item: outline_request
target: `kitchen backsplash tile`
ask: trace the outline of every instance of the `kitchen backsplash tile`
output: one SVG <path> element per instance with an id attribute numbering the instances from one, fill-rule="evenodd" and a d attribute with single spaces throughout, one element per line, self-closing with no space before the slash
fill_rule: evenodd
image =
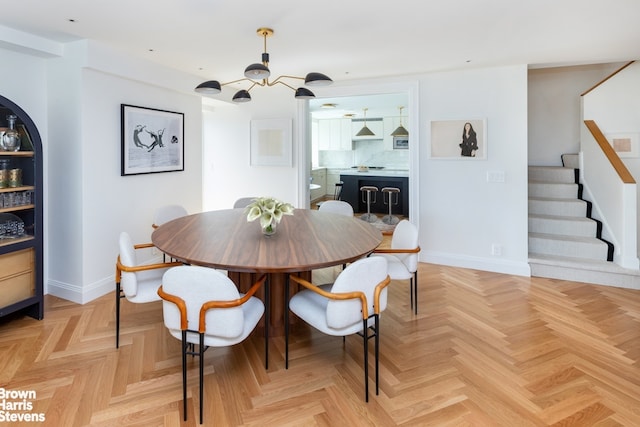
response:
<path id="1" fill-rule="evenodd" d="M 384 150 L 382 141 L 360 141 L 354 142 L 354 150 L 348 151 L 329 151 L 319 150 L 318 157 L 319 166 L 331 168 L 348 168 L 359 165 L 374 166 L 382 166 L 389 169 L 409 169 L 409 150 Z"/>

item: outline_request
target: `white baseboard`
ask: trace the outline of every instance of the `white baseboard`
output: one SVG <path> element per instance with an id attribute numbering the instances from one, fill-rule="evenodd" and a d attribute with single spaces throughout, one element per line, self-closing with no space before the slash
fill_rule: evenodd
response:
<path id="1" fill-rule="evenodd" d="M 431 252 L 421 254 L 420 261 L 431 263 L 471 269 L 494 272 L 513 275 L 531 277 L 531 270 L 528 261 L 517 261 L 500 258 L 487 258 L 467 256 L 463 256 L 456 254 Z"/>
<path id="2" fill-rule="evenodd" d="M 82 286 L 51 280 L 47 281 L 47 293 L 66 300 L 81 304 L 85 304 L 111 292 L 115 292 L 115 279 L 114 275 L 93 283 L 86 286 Z"/>

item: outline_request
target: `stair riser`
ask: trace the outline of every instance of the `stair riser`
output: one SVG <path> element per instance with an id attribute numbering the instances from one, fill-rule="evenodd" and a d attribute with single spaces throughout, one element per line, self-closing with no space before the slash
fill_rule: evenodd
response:
<path id="1" fill-rule="evenodd" d="M 528 185 L 529 197 L 561 198 L 578 198 L 578 184 L 570 184 L 564 183 L 560 184 L 552 183 L 529 183 Z"/>
<path id="2" fill-rule="evenodd" d="M 585 217 L 587 212 L 587 206 L 586 202 L 577 199 L 564 201 L 544 200 L 540 200 L 530 199 L 528 203 L 528 209 L 530 214 L 551 215 L 581 217 Z"/>
<path id="3" fill-rule="evenodd" d="M 575 183 L 575 170 L 570 168 L 556 167 L 540 167 L 530 166 L 528 169 L 528 180 L 531 181 L 553 182 L 562 183 Z"/>
<path id="4" fill-rule="evenodd" d="M 529 252 L 543 254 L 547 255 L 564 256 L 586 259 L 590 259 L 606 261 L 608 253 L 608 247 L 604 242 L 600 243 L 592 243 L 540 238 L 538 237 L 529 237 Z"/>
<path id="5" fill-rule="evenodd" d="M 595 221 L 587 221 L 578 219 L 574 220 L 564 220 L 529 217 L 529 231 L 536 233 L 552 234 L 576 236 L 587 237 L 593 237 L 597 236 L 597 225 Z"/>
<path id="6" fill-rule="evenodd" d="M 575 154 L 563 154 L 562 157 L 563 166 L 566 167 L 570 168 L 579 169 L 579 155 Z"/>

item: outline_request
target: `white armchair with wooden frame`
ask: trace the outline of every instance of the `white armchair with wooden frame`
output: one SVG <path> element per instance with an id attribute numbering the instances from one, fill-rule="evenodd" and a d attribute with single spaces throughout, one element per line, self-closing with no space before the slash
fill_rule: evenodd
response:
<path id="1" fill-rule="evenodd" d="M 239 293 L 235 284 L 226 276 L 220 272 L 211 268 L 196 266 L 183 266 L 170 269 L 164 274 L 162 286 L 158 290 L 158 295 L 163 301 L 163 311 L 164 323 L 171 335 L 181 341 L 182 355 L 183 399 L 184 420 L 187 421 L 187 376 L 186 355 L 199 356 L 199 381 L 200 425 L 203 421 L 203 404 L 204 352 L 210 347 L 226 347 L 242 342 L 252 333 L 265 312 L 265 304 L 254 295 L 266 280 L 266 275 L 261 276 L 253 285 L 246 294 Z M 264 333 L 265 351 L 265 370 L 268 366 L 268 299 L 267 301 Z M 193 348 L 198 344 L 198 352 Z"/>
<path id="2" fill-rule="evenodd" d="M 417 315 L 418 299 L 418 254 L 421 250 L 418 244 L 418 232 L 417 227 L 407 220 L 402 220 L 396 226 L 392 235 L 391 248 L 376 248 L 371 257 L 382 257 L 388 260 L 388 272 L 392 280 L 409 280 L 411 307 Z"/>
<path id="3" fill-rule="evenodd" d="M 153 243 L 133 244 L 128 233 L 122 232 L 119 238 L 119 248 L 120 252 L 117 258 L 115 278 L 116 286 L 115 292 L 116 302 L 116 347 L 119 348 L 120 324 L 121 299 L 124 298 L 133 303 L 146 303 L 160 300 L 157 291 L 161 284 L 163 274 L 170 268 L 176 266 L 183 264 L 179 262 L 167 262 L 148 264 L 143 264 L 138 261 L 136 254 L 137 251 L 154 247 Z"/>
<path id="4" fill-rule="evenodd" d="M 387 286 L 390 281 L 387 271 L 387 261 L 382 257 L 361 259 L 349 265 L 339 275 L 333 285 L 317 286 L 295 275 L 290 275 L 285 287 L 285 296 L 289 295 L 290 281 L 305 288 L 290 298 L 285 297 L 285 366 L 288 370 L 289 354 L 289 310 L 310 325 L 328 335 L 345 337 L 356 333 L 363 338 L 365 394 L 365 401 L 368 401 L 368 340 L 374 337 L 375 373 L 376 395 L 378 394 L 379 362 L 380 313 L 387 307 Z"/>

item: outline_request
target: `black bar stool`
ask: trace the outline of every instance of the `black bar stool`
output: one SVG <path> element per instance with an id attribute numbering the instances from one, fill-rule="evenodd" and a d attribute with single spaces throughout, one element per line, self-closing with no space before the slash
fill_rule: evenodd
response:
<path id="1" fill-rule="evenodd" d="M 395 187 L 385 187 L 381 189 L 383 196 L 383 203 L 388 204 L 389 208 L 389 214 L 384 216 L 382 219 L 382 222 L 389 225 L 396 225 L 399 221 L 399 217 L 392 215 L 392 207 L 399 204 L 399 197 L 400 189 Z M 387 197 L 384 195 L 387 194 Z"/>
<path id="2" fill-rule="evenodd" d="M 365 221 L 372 223 L 377 221 L 378 217 L 370 212 L 371 203 L 376 203 L 377 192 L 379 191 L 378 187 L 374 186 L 369 186 L 365 185 L 360 188 L 361 193 L 363 202 L 366 202 L 367 206 L 367 213 L 360 216 L 360 218 Z"/>

